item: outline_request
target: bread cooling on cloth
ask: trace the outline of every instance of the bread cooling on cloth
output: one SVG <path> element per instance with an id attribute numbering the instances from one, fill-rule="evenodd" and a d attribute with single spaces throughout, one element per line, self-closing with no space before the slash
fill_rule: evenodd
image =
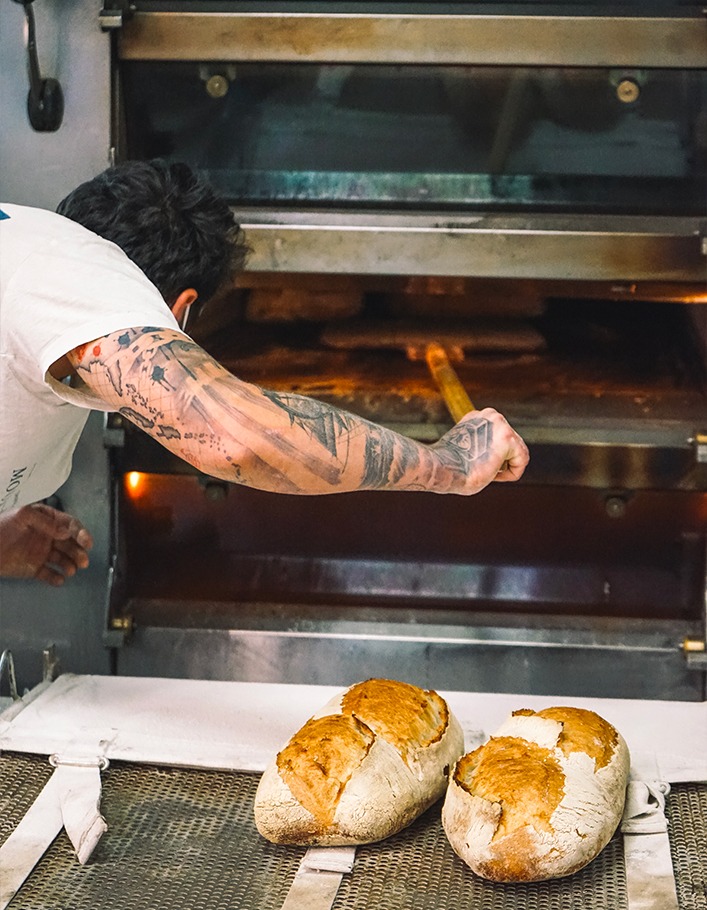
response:
<path id="1" fill-rule="evenodd" d="M 572 875 L 596 857 L 614 834 L 622 815 L 629 770 L 629 751 L 617 729 L 593 712 L 569 707 L 552 707 L 536 713 L 528 709 L 515 712 L 486 744 L 462 757 L 453 771 L 442 812 L 443 827 L 454 850 L 477 875 L 501 882 L 527 882 Z"/>
<path id="2" fill-rule="evenodd" d="M 329 702 L 296 733 L 263 773 L 255 798 L 255 823 L 262 836 L 275 843 L 305 845 L 354 845 L 378 841 L 401 830 L 444 794 L 451 768 L 464 751 L 463 730 L 438 693 L 391 680 L 373 679 L 352 686 Z"/>

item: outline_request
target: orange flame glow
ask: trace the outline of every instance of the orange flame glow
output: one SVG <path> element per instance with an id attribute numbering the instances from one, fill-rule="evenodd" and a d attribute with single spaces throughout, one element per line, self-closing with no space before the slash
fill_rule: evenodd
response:
<path id="1" fill-rule="evenodd" d="M 131 497 L 139 497 L 144 490 L 146 475 L 140 472 L 134 471 L 126 473 L 125 482 L 126 490 Z"/>

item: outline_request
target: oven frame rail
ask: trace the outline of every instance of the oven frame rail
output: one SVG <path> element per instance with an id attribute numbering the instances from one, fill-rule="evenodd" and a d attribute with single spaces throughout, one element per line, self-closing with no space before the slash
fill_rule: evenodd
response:
<path id="1" fill-rule="evenodd" d="M 702 69 L 707 58 L 707 25 L 703 8 L 677 7 L 672 15 L 642 15 L 634 10 L 592 5 L 579 14 L 558 4 L 537 6 L 530 15 L 526 5 L 495 5 L 493 13 L 469 12 L 479 7 L 463 5 L 426 6 L 422 4 L 389 5 L 355 4 L 292 4 L 278 9 L 275 4 L 233 4 L 227 11 L 193 12 L 174 2 L 170 11 L 156 11 L 143 1 L 119 31 L 118 53 L 123 60 L 261 61 L 280 62 L 546 66 Z"/>
<path id="2" fill-rule="evenodd" d="M 612 618 L 572 617 L 480 615 L 468 623 L 442 624 L 410 622 L 407 615 L 399 621 L 355 619 L 356 608 L 338 609 L 341 619 L 297 619 L 298 605 L 264 604 L 237 604 L 241 618 L 226 627 L 185 627 L 140 621 L 142 609 L 158 606 L 137 599 L 125 601 L 108 638 L 115 650 L 115 662 L 118 674 L 330 685 L 342 679 L 354 681 L 381 673 L 381 665 L 392 678 L 405 678 L 419 686 L 441 689 L 452 687 L 464 691 L 516 692 L 519 687 L 535 695 L 551 695 L 559 691 L 577 697 L 610 697 L 689 701 L 707 701 L 706 668 L 687 659 L 684 641 L 701 641 L 700 622 Z"/>
<path id="3" fill-rule="evenodd" d="M 253 272 L 348 273 L 354 262 L 357 273 L 388 275 L 429 275 L 612 282 L 629 281 L 680 282 L 705 286 L 704 300 L 707 304 L 707 218 L 533 214 L 529 215 L 400 213 L 283 211 L 234 207 L 234 215 L 245 231 L 252 250 L 245 268 Z"/>

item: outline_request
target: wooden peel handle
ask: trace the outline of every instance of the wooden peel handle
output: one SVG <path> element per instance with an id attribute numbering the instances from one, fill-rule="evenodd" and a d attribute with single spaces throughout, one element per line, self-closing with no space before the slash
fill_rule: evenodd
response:
<path id="1" fill-rule="evenodd" d="M 446 351 L 441 345 L 435 342 L 431 342 L 427 346 L 425 352 L 425 358 L 431 375 L 436 383 L 448 409 L 455 423 L 462 419 L 469 412 L 475 410 L 474 406 L 459 378 L 449 361 Z"/>
<path id="2" fill-rule="evenodd" d="M 425 357 L 429 370 L 441 393 L 455 424 L 475 408 L 464 387 L 450 363 L 445 349 L 437 343 L 433 342 L 427 345 L 425 352 Z M 508 469 L 508 464 L 506 460 L 502 465 L 498 473 L 502 473 Z"/>

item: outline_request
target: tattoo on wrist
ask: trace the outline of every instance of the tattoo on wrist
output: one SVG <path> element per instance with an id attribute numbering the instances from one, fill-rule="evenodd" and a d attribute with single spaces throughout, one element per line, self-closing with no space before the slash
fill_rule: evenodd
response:
<path id="1" fill-rule="evenodd" d="M 394 435 L 390 432 L 368 423 L 366 427 L 365 460 L 362 487 L 369 489 L 377 489 L 390 485 L 410 489 L 420 488 L 424 486 L 419 479 L 420 455 L 419 445 L 406 437 Z M 403 483 L 404 476 L 409 473 L 417 480 Z"/>
<path id="2" fill-rule="evenodd" d="M 444 436 L 444 446 L 438 450 L 440 457 L 448 466 L 466 471 L 469 461 L 485 460 L 490 454 L 493 438 L 493 425 L 489 420 L 480 417 L 466 421 L 462 426 L 456 426 Z"/>

